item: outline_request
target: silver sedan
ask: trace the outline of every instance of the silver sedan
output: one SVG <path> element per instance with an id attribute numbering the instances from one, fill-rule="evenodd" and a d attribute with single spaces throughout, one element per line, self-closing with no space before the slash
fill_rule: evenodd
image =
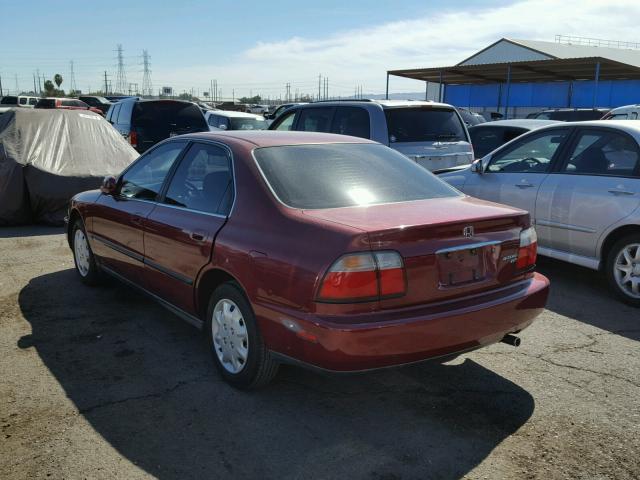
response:
<path id="1" fill-rule="evenodd" d="M 530 212 L 536 226 L 540 254 L 602 271 L 606 275 L 613 290 L 622 300 L 640 307 L 640 121 L 592 121 L 556 124 L 532 131 L 517 138 L 488 154 L 464 170 L 439 176 L 468 195 L 522 208 Z"/>

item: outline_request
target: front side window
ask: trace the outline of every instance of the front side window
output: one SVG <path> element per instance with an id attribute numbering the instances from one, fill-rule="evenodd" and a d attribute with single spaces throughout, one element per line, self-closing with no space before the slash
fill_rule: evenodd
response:
<path id="1" fill-rule="evenodd" d="M 164 201 L 168 204 L 183 207 L 208 213 L 227 215 L 231 206 L 233 197 L 233 185 L 230 160 L 226 151 L 222 148 L 212 145 L 195 143 L 191 146 L 178 167 L 169 185 Z"/>
<path id="2" fill-rule="evenodd" d="M 628 135 L 613 131 L 592 131 L 588 130 L 580 133 L 567 162 L 563 167 L 563 173 L 622 176 L 632 176 L 638 165 L 640 154 L 637 142 Z"/>
<path id="3" fill-rule="evenodd" d="M 397 151 L 378 144 L 368 143 L 364 144 L 338 144 L 296 145 L 258 148 L 254 152 L 257 163 L 265 179 L 278 199 L 287 206 L 300 209 L 318 209 L 401 202 L 444 197 L 454 197 L 460 195 L 458 191 Z"/>
<path id="4" fill-rule="evenodd" d="M 29 101 L 29 105 L 36 105 L 37 103 L 37 98 L 30 98 Z"/>
<path id="5" fill-rule="evenodd" d="M 331 132 L 331 124 L 334 108 L 306 108 L 301 110 L 300 117 L 296 129 L 301 131 L 322 132 Z"/>
<path id="6" fill-rule="evenodd" d="M 295 112 L 291 112 L 287 114 L 283 114 L 286 115 L 282 118 L 274 129 L 275 130 L 288 131 L 292 130 L 293 125 L 295 117 Z"/>
<path id="7" fill-rule="evenodd" d="M 551 162 L 556 152 L 567 136 L 569 130 L 554 130 L 530 136 L 507 149 L 509 150 L 499 152 L 493 156 L 486 171 L 493 172 L 516 173 L 544 173 L 548 171 L 551 165 Z"/>
<path id="8" fill-rule="evenodd" d="M 154 149 L 140 158 L 125 172 L 120 181 L 120 196 L 125 198 L 149 200 L 155 200 L 171 167 L 184 148 L 186 142 L 182 141 L 177 141 L 164 144 Z"/>
<path id="9" fill-rule="evenodd" d="M 27 98 L 23 97 L 19 98 L 19 104 L 22 105 L 26 105 L 27 103 Z"/>

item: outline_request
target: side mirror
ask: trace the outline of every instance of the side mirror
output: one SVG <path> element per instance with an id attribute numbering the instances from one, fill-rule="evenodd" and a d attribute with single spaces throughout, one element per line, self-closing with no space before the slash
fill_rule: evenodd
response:
<path id="1" fill-rule="evenodd" d="M 102 184 L 100 188 L 101 193 L 108 195 L 113 195 L 116 191 L 117 185 L 117 181 L 115 177 L 111 176 L 106 176 L 103 180 Z"/>
<path id="2" fill-rule="evenodd" d="M 217 127 L 222 130 L 226 130 L 227 129 L 227 125 L 225 124 L 221 124 Z"/>
<path id="3" fill-rule="evenodd" d="M 483 163 L 481 159 L 477 159 L 472 163 L 470 168 L 472 173 L 475 173 L 481 175 L 483 174 Z"/>

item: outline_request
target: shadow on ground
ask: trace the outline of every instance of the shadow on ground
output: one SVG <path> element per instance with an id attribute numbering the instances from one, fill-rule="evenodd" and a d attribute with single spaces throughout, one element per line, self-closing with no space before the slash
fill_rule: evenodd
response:
<path id="1" fill-rule="evenodd" d="M 64 233 L 64 227 L 60 226 L 32 225 L 26 225 L 24 226 L 0 226 L 0 239 L 5 238 L 32 237 L 46 235 L 55 235 Z"/>
<path id="2" fill-rule="evenodd" d="M 470 360 L 451 365 L 433 363 L 357 376 L 322 376 L 291 367 L 283 368 L 274 383 L 262 391 L 247 393 L 237 391 L 222 383 L 215 372 L 208 352 L 198 332 L 142 296 L 117 283 L 93 289 L 82 286 L 71 269 L 34 278 L 21 292 L 18 300 L 25 318 L 31 323 L 33 333 L 20 339 L 20 348 L 35 348 L 74 404 L 96 431 L 123 456 L 159 479 L 216 478 L 460 478 L 484 459 L 496 446 L 525 423 L 534 410 L 533 397 L 519 386 Z"/>
<path id="3" fill-rule="evenodd" d="M 640 325 L 638 321 L 640 317 L 640 309 L 632 307 L 617 299 L 609 289 L 605 277 L 596 271 L 568 263 L 544 257 L 538 257 L 538 265 L 537 270 L 549 278 L 551 282 L 550 296 L 547 305 L 547 309 L 562 315 L 626 337 L 637 341 L 640 340 Z"/>

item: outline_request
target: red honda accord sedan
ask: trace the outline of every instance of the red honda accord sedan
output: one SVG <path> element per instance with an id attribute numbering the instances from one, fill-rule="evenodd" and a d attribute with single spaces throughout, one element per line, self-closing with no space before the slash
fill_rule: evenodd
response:
<path id="1" fill-rule="evenodd" d="M 151 148 L 116 178 L 106 178 L 101 190 L 80 193 L 71 200 L 68 222 L 68 238 L 81 281 L 94 285 L 104 272 L 142 290 L 183 319 L 205 330 L 215 363 L 224 378 L 233 385 L 245 389 L 265 385 L 275 374 L 280 363 L 289 362 L 331 371 L 358 371 L 405 364 L 467 351 L 503 340 L 517 344 L 514 334 L 528 326 L 546 305 L 549 281 L 535 271 L 536 237 L 527 212 L 465 196 L 393 149 L 360 138 L 318 133 L 264 131 L 244 132 L 237 131 L 176 136 Z"/>

